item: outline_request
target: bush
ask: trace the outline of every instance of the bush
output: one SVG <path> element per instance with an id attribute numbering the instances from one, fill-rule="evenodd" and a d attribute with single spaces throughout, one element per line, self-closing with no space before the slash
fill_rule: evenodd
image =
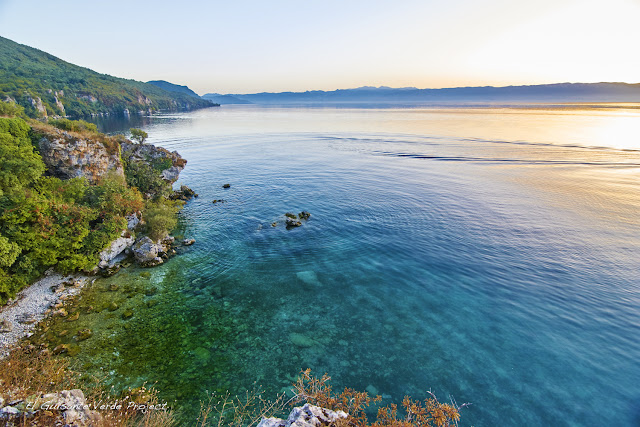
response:
<path id="1" fill-rule="evenodd" d="M 343 411 L 349 414 L 347 418 L 338 420 L 331 426 L 338 427 L 445 427 L 456 426 L 460 418 L 459 410 L 468 404 L 458 406 L 454 403 L 448 404 L 441 404 L 432 392 L 428 392 L 429 396 L 423 403 L 406 396 L 402 403 L 403 409 L 399 413 L 397 405 L 393 404 L 378 409 L 376 420 L 370 425 L 365 410 L 372 402 L 381 402 L 381 396 L 371 398 L 368 393 L 346 388 L 340 393 L 334 393 L 330 384 L 330 377 L 326 374 L 319 378 L 312 375 L 308 368 L 302 373 L 293 385 L 296 396 L 287 402 L 284 401 L 284 395 L 280 395 L 273 401 L 264 400 L 260 389 L 249 392 L 244 396 L 232 398 L 228 395 L 222 397 L 213 405 L 214 396 L 210 396 L 207 402 L 201 403 L 201 409 L 197 424 L 198 427 L 215 426 L 223 426 L 240 427 L 257 424 L 261 419 L 276 416 L 283 416 L 284 407 L 286 403 L 295 406 L 307 403 L 335 411 Z"/>
<path id="2" fill-rule="evenodd" d="M 0 101 L 0 116 L 11 117 L 20 117 L 25 118 L 26 116 L 23 107 L 12 102 L 8 102 Z"/>
<path id="3" fill-rule="evenodd" d="M 98 132 L 97 127 L 95 124 L 87 122 L 83 120 L 71 120 L 64 118 L 58 119 L 49 119 L 48 123 L 53 126 L 59 129 L 69 131 L 81 133 L 86 132 L 97 134 Z"/>
<path id="4" fill-rule="evenodd" d="M 360 392 L 347 388 L 339 394 L 334 393 L 330 384 L 330 377 L 326 374 L 319 378 L 312 376 L 311 371 L 308 369 L 303 371 L 294 386 L 296 393 L 296 397 L 293 404 L 305 402 L 332 410 L 341 410 L 349 414 L 348 418 L 338 421 L 336 427 L 346 426 L 363 427 L 444 427 L 455 426 L 460 418 L 459 411 L 466 404 L 459 407 L 454 403 L 448 404 L 440 403 L 433 393 L 429 392 L 429 396 L 423 403 L 405 396 L 402 404 L 403 410 L 399 413 L 397 405 L 393 404 L 378 409 L 376 421 L 372 424 L 368 423 L 365 409 L 372 402 L 380 402 L 380 395 L 372 399 L 367 392 Z"/>
<path id="5" fill-rule="evenodd" d="M 169 183 L 163 180 L 159 172 L 155 170 L 150 164 L 140 161 L 130 160 L 125 162 L 125 171 L 126 181 L 129 186 L 135 187 L 142 193 L 149 196 L 147 197 L 158 199 L 166 195 L 171 191 L 171 187 Z"/>
<path id="6" fill-rule="evenodd" d="M 152 240 L 156 241 L 167 236 L 172 229 L 176 227 L 177 223 L 177 218 L 176 214 L 182 205 L 181 201 L 171 201 L 165 200 L 158 202 L 148 202 L 143 217 L 146 222 L 146 230 L 148 235 Z"/>

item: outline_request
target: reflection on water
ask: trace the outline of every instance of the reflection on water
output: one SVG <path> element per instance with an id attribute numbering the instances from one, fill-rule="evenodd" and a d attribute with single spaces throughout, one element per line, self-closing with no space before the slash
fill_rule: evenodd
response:
<path id="1" fill-rule="evenodd" d="M 201 194 L 182 211 L 179 233 L 198 241 L 161 267 L 149 270 L 131 269 L 112 278 L 97 280 L 79 308 L 78 328 L 92 328 L 94 337 L 78 343 L 76 359 L 89 371 L 105 370 L 117 388 L 156 381 L 163 397 L 191 416 L 209 391 L 229 389 L 238 393 L 258 381 L 271 393 L 283 391 L 302 367 L 332 374 L 336 387 L 375 388 L 386 397 L 383 403 L 399 402 L 405 394 L 423 398 L 427 389 L 474 405 L 464 410 L 462 425 L 635 425 L 640 401 L 639 332 L 640 210 L 640 154 L 634 132 L 640 119 L 634 109 L 522 109 L 323 109 L 228 107 L 154 118 L 144 125 L 149 141 L 180 152 L 189 162 L 180 180 Z M 313 217 L 299 229 L 287 230 L 282 224 L 283 212 L 309 210 Z M 57 343 L 72 340 L 73 333 L 58 337 L 56 332 L 71 325 L 62 321 L 52 326 L 48 337 Z M 627 129 L 612 136 L 604 129 Z M 212 205 L 211 200 L 223 198 L 227 203 Z"/>

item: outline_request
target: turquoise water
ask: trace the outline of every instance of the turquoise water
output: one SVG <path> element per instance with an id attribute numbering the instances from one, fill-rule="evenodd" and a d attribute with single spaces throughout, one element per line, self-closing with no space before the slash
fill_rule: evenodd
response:
<path id="1" fill-rule="evenodd" d="M 77 357 L 89 368 L 102 368 L 117 386 L 156 382 L 162 396 L 187 413 L 195 410 L 208 391 L 230 389 L 235 393 L 257 382 L 273 394 L 284 389 L 302 368 L 332 375 L 335 387 L 374 388 L 384 395 L 383 403 L 400 402 L 405 393 L 421 399 L 429 388 L 442 399 L 473 403 L 463 410 L 461 426 L 528 425 L 632 426 L 640 423 L 640 141 L 640 113 L 632 109 L 347 109 L 226 107 L 152 119 L 145 127 L 151 142 L 179 152 L 189 161 L 179 180 L 200 194 L 183 209 L 179 233 L 198 241 L 145 278 L 134 268 L 117 278 L 141 289 L 117 296 L 120 306 L 135 308 L 134 319 L 124 321 L 115 313 L 92 314 L 102 324 Z M 283 213 L 309 210 L 312 218 L 297 229 L 285 229 Z M 106 290 L 109 279 L 96 282 L 96 292 L 111 296 Z M 140 290 L 151 287 L 158 292 L 148 296 Z"/>

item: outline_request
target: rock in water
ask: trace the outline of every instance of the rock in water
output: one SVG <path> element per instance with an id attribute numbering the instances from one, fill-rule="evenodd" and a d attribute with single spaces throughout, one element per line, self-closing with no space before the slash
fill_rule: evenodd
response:
<path id="1" fill-rule="evenodd" d="M 315 272 L 311 270 L 306 270 L 308 271 L 304 271 L 298 272 L 296 274 L 297 278 L 299 279 L 306 284 L 314 286 L 322 286 L 322 285 L 317 276 Z"/>
<path id="2" fill-rule="evenodd" d="M 303 211 L 299 213 L 298 216 L 300 219 L 308 220 L 309 219 L 311 215 L 310 213 L 306 211 Z"/>
<path id="3" fill-rule="evenodd" d="M 160 259 L 160 254 L 165 252 L 165 248 L 161 245 L 154 243 L 147 235 L 138 240 L 132 248 L 136 262 L 143 267 L 152 267 L 163 263 L 162 257 Z"/>
<path id="4" fill-rule="evenodd" d="M 290 228 L 291 227 L 298 227 L 302 225 L 302 224 L 297 218 L 293 219 L 295 218 L 286 217 L 285 222 L 286 222 L 286 226 Z"/>
<path id="5" fill-rule="evenodd" d="M 306 348 L 311 347 L 317 344 L 316 341 L 302 334 L 296 332 L 289 334 L 289 339 L 291 343 L 298 347 Z"/>

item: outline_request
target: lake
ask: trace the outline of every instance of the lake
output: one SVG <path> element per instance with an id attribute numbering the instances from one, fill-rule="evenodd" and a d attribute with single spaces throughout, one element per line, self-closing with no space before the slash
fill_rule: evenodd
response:
<path id="1" fill-rule="evenodd" d="M 209 392 L 241 393 L 259 383 L 270 396 L 285 391 L 301 369 L 310 368 L 318 375 L 328 373 L 336 390 L 346 386 L 381 393 L 384 404 L 401 401 L 405 394 L 422 399 L 430 389 L 442 400 L 473 403 L 462 411 L 462 426 L 508 425 L 631 426 L 640 423 L 640 110 L 637 104 L 622 105 L 384 108 L 303 108 L 232 106 L 147 118 L 140 122 L 152 143 L 178 152 L 189 162 L 176 185 L 186 184 L 200 194 L 183 208 L 178 234 L 198 241 L 160 267 L 145 270 L 130 268 L 109 279 L 100 279 L 86 291 L 83 304 L 98 307 L 116 301 L 118 311 L 96 310 L 79 318 L 76 328 L 91 327 L 95 336 L 81 343 L 76 358 L 88 372 L 103 372 L 116 388 L 153 383 L 173 407 L 193 416 Z M 306 211 L 312 215 L 300 228 L 286 229 L 283 213 Z M 125 309 L 133 310 L 132 319 L 121 319 Z"/>

